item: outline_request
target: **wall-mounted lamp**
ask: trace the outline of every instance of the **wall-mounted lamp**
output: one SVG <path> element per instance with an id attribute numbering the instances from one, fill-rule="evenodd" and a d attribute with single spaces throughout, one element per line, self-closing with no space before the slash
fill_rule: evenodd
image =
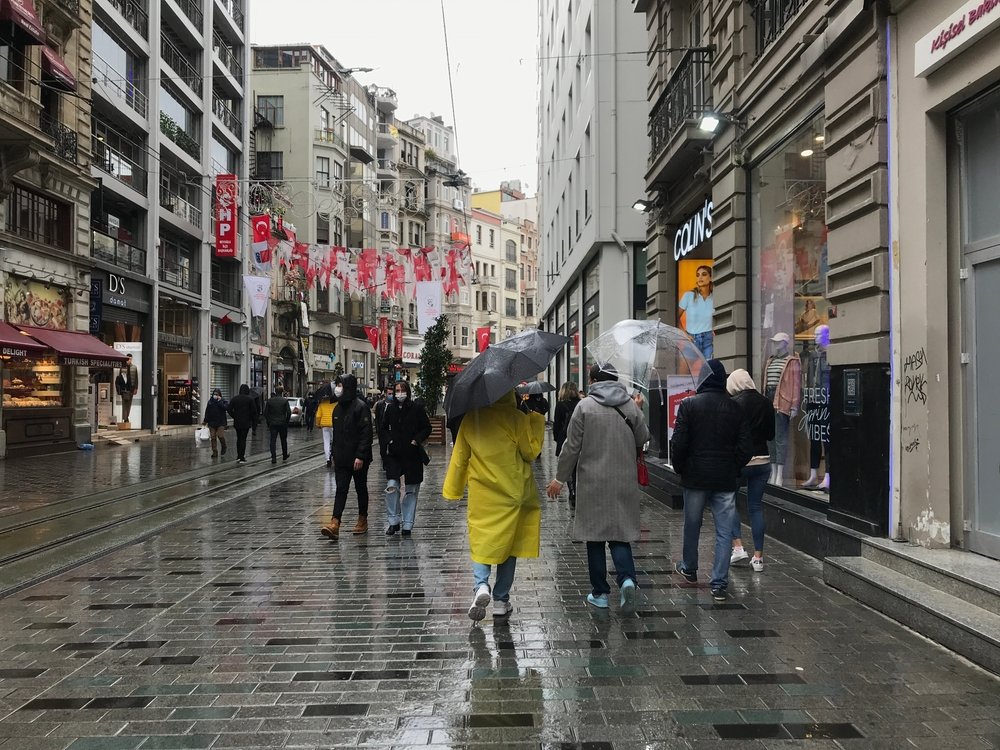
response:
<path id="1" fill-rule="evenodd" d="M 728 113 L 708 111 L 703 113 L 699 122 L 699 129 L 704 132 L 709 133 L 716 133 L 723 122 L 730 123 L 738 127 L 738 129 L 743 127 L 744 123 L 738 116 Z"/>
<path id="2" fill-rule="evenodd" d="M 637 199 L 632 206 L 633 209 L 642 213 L 649 213 L 654 207 L 654 202 L 646 199 Z"/>

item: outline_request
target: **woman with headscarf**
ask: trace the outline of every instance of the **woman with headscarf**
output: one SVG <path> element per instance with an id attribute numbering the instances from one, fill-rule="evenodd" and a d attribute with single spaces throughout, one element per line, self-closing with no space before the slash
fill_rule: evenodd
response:
<path id="1" fill-rule="evenodd" d="M 765 525 L 762 506 L 762 499 L 770 474 L 770 460 L 767 442 L 774 439 L 775 431 L 774 408 L 772 402 L 757 391 L 753 379 L 745 369 L 736 369 L 728 376 L 726 387 L 728 392 L 743 410 L 751 433 L 753 445 L 753 456 L 741 472 L 741 481 L 747 485 L 748 510 L 754 545 L 754 554 L 750 564 L 754 572 L 762 572 Z M 741 524 L 739 514 L 735 513 L 732 535 L 732 552 L 730 565 L 749 558 L 741 540 Z"/>
<path id="2" fill-rule="evenodd" d="M 509 593 L 513 583 L 517 557 L 537 557 L 539 553 L 541 504 L 531 465 L 540 453 L 544 438 L 545 418 L 537 412 L 522 413 L 518 408 L 515 391 L 510 391 L 493 404 L 467 413 L 461 422 L 443 489 L 443 497 L 448 500 L 461 500 L 468 485 L 467 522 L 474 583 L 474 598 L 467 614 L 474 621 L 482 620 L 492 598 L 494 618 L 505 618 L 512 612 Z M 497 567 L 495 581 L 491 591 L 489 579 L 493 564 Z"/>

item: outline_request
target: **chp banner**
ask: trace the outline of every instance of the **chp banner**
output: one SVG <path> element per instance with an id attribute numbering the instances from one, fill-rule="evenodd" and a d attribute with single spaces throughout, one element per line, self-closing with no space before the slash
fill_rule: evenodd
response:
<path id="1" fill-rule="evenodd" d="M 367 325 L 363 327 L 365 333 L 374 350 L 378 351 L 379 332 L 377 327 Z"/>
<path id="2" fill-rule="evenodd" d="M 416 285 L 418 324 L 418 333 L 423 337 L 429 328 L 433 326 L 437 318 L 441 315 L 442 301 L 442 283 L 438 281 L 418 281 Z"/>
<path id="3" fill-rule="evenodd" d="M 403 355 L 403 322 L 402 319 L 395 321 L 394 328 L 394 359 L 402 359 Z"/>
<path id="4" fill-rule="evenodd" d="M 218 258 L 235 258 L 237 254 L 237 213 L 238 185 L 236 176 L 231 174 L 221 174 L 216 177 L 215 253 Z"/>
<path id="5" fill-rule="evenodd" d="M 259 215 L 251 217 L 252 238 L 251 249 L 254 263 L 258 270 L 264 273 L 271 272 L 272 252 L 270 243 L 271 237 L 271 224 L 269 215 Z"/>
<path id="6" fill-rule="evenodd" d="M 251 310 L 254 317 L 263 317 L 266 315 L 271 282 L 271 278 L 249 275 L 244 275 L 244 285 L 249 297 Z"/>
<path id="7" fill-rule="evenodd" d="M 487 326 L 487 327 L 476 328 L 476 337 L 478 345 L 478 350 L 480 353 L 484 351 L 489 347 L 491 328 Z"/>
<path id="8" fill-rule="evenodd" d="M 381 317 L 378 321 L 379 325 L 378 354 L 380 358 L 385 359 L 389 357 L 389 319 L 385 317 Z"/>

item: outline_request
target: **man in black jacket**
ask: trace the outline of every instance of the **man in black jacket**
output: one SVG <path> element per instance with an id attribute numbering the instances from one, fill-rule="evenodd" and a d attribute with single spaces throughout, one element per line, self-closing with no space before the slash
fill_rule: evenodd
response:
<path id="1" fill-rule="evenodd" d="M 257 403 L 251 395 L 249 386 L 245 384 L 240 386 L 238 395 L 231 400 L 227 409 L 228 414 L 232 417 L 234 428 L 237 434 L 237 453 L 238 463 L 246 464 L 246 450 L 247 436 L 250 430 L 255 428 L 259 418 Z"/>
<path id="2" fill-rule="evenodd" d="M 280 437 L 283 461 L 289 458 L 287 443 L 288 426 L 291 418 L 291 411 L 289 403 L 282 389 L 276 389 L 272 397 L 264 405 L 264 418 L 269 430 L 271 461 L 273 465 L 277 462 L 276 448 L 277 438 Z"/>
<path id="3" fill-rule="evenodd" d="M 330 523 L 322 527 L 322 534 L 332 540 L 338 540 L 342 514 L 344 510 L 352 477 L 358 497 L 359 514 L 357 523 L 352 531 L 356 535 L 366 533 L 368 529 L 368 498 L 367 477 L 372 458 L 373 430 L 371 411 L 366 401 L 358 395 L 356 377 L 349 374 L 337 376 L 334 389 L 336 404 L 333 415 L 333 435 L 332 460 L 335 471 L 336 491 L 334 509 Z"/>
<path id="4" fill-rule="evenodd" d="M 674 432 L 670 442 L 670 455 L 674 470 L 681 475 L 684 499 L 684 520 L 682 561 L 675 564 L 675 570 L 690 584 L 697 583 L 698 545 L 704 508 L 710 505 L 716 529 L 716 543 L 710 584 L 713 600 L 726 601 L 731 550 L 730 542 L 735 512 L 735 494 L 739 487 L 741 471 L 752 456 L 753 448 L 751 433 L 742 409 L 726 394 L 726 370 L 719 360 L 713 359 L 708 362 L 711 373 L 698 389 L 698 394 L 682 401 L 678 409 Z"/>

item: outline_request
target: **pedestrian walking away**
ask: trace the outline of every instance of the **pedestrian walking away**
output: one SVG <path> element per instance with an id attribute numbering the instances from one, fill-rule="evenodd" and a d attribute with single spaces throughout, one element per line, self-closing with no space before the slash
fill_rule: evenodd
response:
<path id="1" fill-rule="evenodd" d="M 422 404 L 413 402 L 409 382 L 401 381 L 395 385 L 393 398 L 384 409 L 380 423 L 379 442 L 387 480 L 385 495 L 387 521 L 386 534 L 392 535 L 399 531 L 405 536 L 409 536 L 413 529 L 420 486 L 423 480 L 423 443 L 429 438 L 431 431 L 430 421 Z M 404 491 L 401 500 L 401 485 Z"/>
<path id="2" fill-rule="evenodd" d="M 317 391 L 317 404 L 315 418 L 315 423 L 322 433 L 325 459 L 328 468 L 332 468 L 333 418 L 336 405 L 331 387 L 327 383 Z"/>
<path id="3" fill-rule="evenodd" d="M 742 408 L 750 430 L 752 441 L 752 457 L 741 473 L 741 483 L 747 486 L 748 511 L 755 553 L 749 561 L 753 572 L 763 572 L 764 565 L 763 558 L 765 527 L 762 499 L 770 474 L 768 441 L 773 440 L 775 432 L 775 411 L 771 401 L 759 393 L 751 376 L 746 370 L 738 369 L 729 375 L 727 382 L 727 391 Z M 733 519 L 731 565 L 747 560 L 749 556 L 743 547 L 740 518 L 738 511 Z"/>
<path id="4" fill-rule="evenodd" d="M 304 401 L 304 412 L 303 416 L 305 429 L 307 434 L 311 434 L 313 431 L 316 410 L 318 403 L 315 393 L 311 390 L 308 391 Z"/>
<path id="5" fill-rule="evenodd" d="M 225 455 L 227 448 L 225 437 L 225 431 L 228 424 L 226 406 L 220 389 L 215 389 L 206 405 L 203 423 L 209 429 L 212 452 L 211 457 L 215 458 L 220 455 L 216 445 L 221 446 L 221 455 Z"/>
<path id="6" fill-rule="evenodd" d="M 250 388 L 246 383 L 240 386 L 238 395 L 233 398 L 228 405 L 227 412 L 233 420 L 233 425 L 237 435 L 237 459 L 239 463 L 246 464 L 246 452 L 247 436 L 250 431 L 255 428 L 259 420 L 259 411 L 257 407 L 257 402 L 251 395 Z"/>
<path id="7" fill-rule="evenodd" d="M 573 529 L 574 539 L 586 542 L 591 591 L 587 598 L 588 603 L 598 608 L 608 608 L 610 589 L 607 579 L 606 545 L 610 549 L 620 593 L 620 605 L 624 608 L 633 608 L 637 589 L 635 567 L 630 543 L 640 538 L 640 515 L 641 491 L 636 472 L 637 453 L 649 438 L 649 431 L 643 414 L 612 367 L 595 363 L 591 368 L 589 393 L 574 409 L 567 428 L 565 442 L 561 447 L 556 476 L 548 485 L 547 495 L 554 499 L 576 474 L 578 484 L 577 503 Z"/>
<path id="8" fill-rule="evenodd" d="M 461 500 L 468 486 L 467 522 L 474 583 L 473 601 L 467 614 L 474 621 L 483 620 L 492 598 L 494 618 L 505 618 L 513 611 L 510 596 L 518 558 L 530 558 L 539 556 L 541 508 L 531 464 L 540 454 L 544 438 L 545 418 L 536 412 L 523 413 L 518 408 L 515 392 L 511 390 L 492 405 L 466 412 L 460 426 L 443 487 L 443 497 L 448 500 Z M 491 566 L 496 566 L 494 585 L 490 589 Z"/>
<path id="9" fill-rule="evenodd" d="M 276 444 L 279 437 L 281 444 L 283 461 L 288 459 L 289 455 L 287 443 L 288 427 L 291 417 L 291 407 L 281 388 L 275 390 L 271 398 L 264 405 L 264 418 L 269 431 L 269 443 L 272 465 L 277 462 Z"/>
<path id="10" fill-rule="evenodd" d="M 554 415 L 553 428 L 553 436 L 556 442 L 555 455 L 559 457 L 566 438 L 567 428 L 572 415 L 581 398 L 579 389 L 575 381 L 566 381 L 560 389 Z M 569 502 L 571 509 L 576 507 L 576 479 L 575 475 L 567 479 L 567 487 L 569 495 Z"/>
<path id="11" fill-rule="evenodd" d="M 732 532 L 736 517 L 735 494 L 739 486 L 741 471 L 753 455 L 753 445 L 749 425 L 742 408 L 726 394 L 727 374 L 721 361 L 712 358 L 707 364 L 711 373 L 698 388 L 697 394 L 681 401 L 677 413 L 674 431 L 669 447 L 674 469 L 681 477 L 684 501 L 684 518 L 682 560 L 676 563 L 675 570 L 689 584 L 697 584 L 698 558 L 698 544 L 705 506 L 711 507 L 715 526 L 716 540 L 710 585 L 714 601 L 725 601 L 727 597 Z"/>
<path id="12" fill-rule="evenodd" d="M 374 426 L 376 433 L 381 439 L 382 429 L 382 421 L 385 411 L 393 402 L 393 388 L 387 387 L 381 398 L 374 404 L 374 413 L 375 419 Z M 380 445 L 380 453 L 384 452 Z"/>
<path id="13" fill-rule="evenodd" d="M 332 540 L 338 540 L 343 515 L 352 478 L 358 499 L 358 519 L 352 531 L 355 535 L 364 534 L 368 529 L 368 514 L 369 496 L 367 484 L 368 471 L 372 460 L 373 427 L 371 410 L 365 400 L 358 395 L 356 376 L 349 374 L 337 376 L 333 393 L 337 403 L 333 411 L 332 456 L 336 486 L 335 501 L 331 521 L 322 527 L 322 534 Z"/>

